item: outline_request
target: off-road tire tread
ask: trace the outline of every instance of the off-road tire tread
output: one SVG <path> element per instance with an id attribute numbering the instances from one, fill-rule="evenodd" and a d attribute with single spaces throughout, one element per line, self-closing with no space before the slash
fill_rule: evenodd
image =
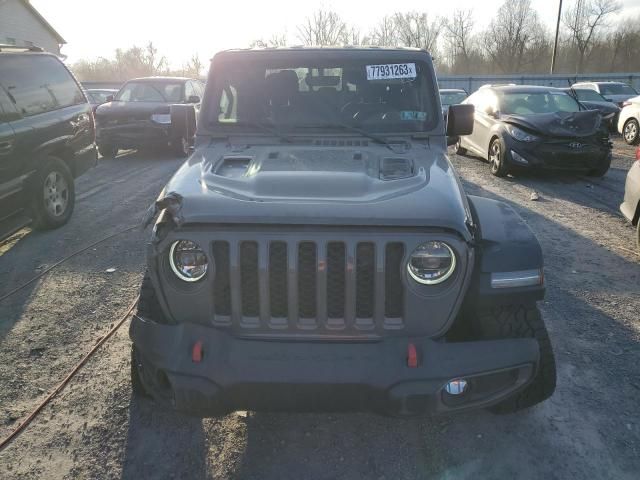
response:
<path id="1" fill-rule="evenodd" d="M 536 338 L 540 349 L 540 362 L 539 367 L 532 382 L 522 390 L 511 397 L 489 408 L 493 413 L 502 414 L 512 413 L 532 406 L 545 400 L 553 394 L 556 384 L 556 367 L 552 347 L 548 333 L 540 312 L 536 306 L 514 305 L 484 310 L 478 313 L 478 324 L 482 338 L 487 339 L 526 338 Z"/>

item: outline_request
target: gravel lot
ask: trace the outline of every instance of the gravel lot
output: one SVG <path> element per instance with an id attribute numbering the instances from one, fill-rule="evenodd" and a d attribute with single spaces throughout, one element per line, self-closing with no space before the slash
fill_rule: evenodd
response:
<path id="1" fill-rule="evenodd" d="M 188 478 L 323 479 L 346 478 L 389 479 L 440 478 L 590 478 L 637 479 L 640 468 L 640 256 L 635 251 L 634 232 L 618 212 L 633 151 L 616 140 L 614 166 L 604 179 L 550 175 L 492 178 L 487 164 L 476 158 L 451 157 L 469 192 L 500 199 L 514 206 L 534 230 L 542 244 L 546 261 L 547 298 L 541 306 L 552 338 L 559 369 L 558 387 L 552 399 L 523 413 L 499 417 L 483 411 L 435 418 L 392 419 L 368 414 L 272 414 L 241 412 L 219 419 L 197 419 L 154 409 L 149 401 L 131 398 L 129 378 L 129 339 L 125 326 L 94 356 L 69 385 L 0 456 L 0 478 Z M 125 312 L 135 298 L 144 266 L 145 232 L 135 228 L 77 256 L 18 294 L 0 303 L 0 436 L 4 437 L 28 414 Z M 65 228 L 47 233 L 24 231 L 0 245 L 0 296 L 75 250 L 136 224 L 181 161 L 167 156 L 126 153 L 114 160 L 104 161 L 77 183 L 78 199 L 74 216 Z M 541 198 L 535 202 L 529 199 L 534 189 Z"/>

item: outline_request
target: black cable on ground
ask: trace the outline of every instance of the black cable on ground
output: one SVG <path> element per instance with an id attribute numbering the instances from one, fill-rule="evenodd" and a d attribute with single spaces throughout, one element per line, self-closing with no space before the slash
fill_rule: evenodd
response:
<path id="1" fill-rule="evenodd" d="M 30 285 L 34 282 L 41 278 L 50 271 L 68 260 L 88 250 L 93 247 L 122 234 L 139 227 L 136 225 L 103 238 L 65 257 L 51 266 L 47 268 L 31 279 L 24 284 L 14 289 L 0 297 L 0 302 L 11 296 Z"/>
<path id="2" fill-rule="evenodd" d="M 101 338 L 72 370 L 56 387 L 9 435 L 0 442 L 0 452 L 19 435 L 34 419 L 38 414 L 57 394 L 61 392 L 68 383 L 85 364 L 89 359 L 98 349 L 104 343 L 120 328 L 129 317 L 138 303 L 139 294 L 121 319 L 110 329 L 108 333 Z"/>

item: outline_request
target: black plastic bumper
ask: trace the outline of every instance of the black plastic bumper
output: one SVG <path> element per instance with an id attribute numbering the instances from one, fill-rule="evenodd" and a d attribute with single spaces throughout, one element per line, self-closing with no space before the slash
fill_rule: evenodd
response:
<path id="1" fill-rule="evenodd" d="M 222 414 L 234 410 L 309 411 L 374 411 L 403 415 L 443 412 L 488 406 L 497 402 L 525 386 L 533 378 L 539 359 L 539 348 L 534 339 L 519 339 L 458 343 L 443 343 L 424 338 L 412 339 L 393 337 L 374 343 L 294 342 L 245 339 L 231 336 L 220 330 L 195 324 L 163 325 L 134 316 L 129 331 L 145 371 L 141 376 L 146 389 L 158 400 L 165 399 L 176 409 L 203 416 Z M 455 378 L 465 378 L 470 386 L 463 395 L 453 396 L 444 391 L 445 383 Z M 415 345 L 418 356 L 418 367 L 410 368 L 407 361 L 409 343 Z M 202 342 L 202 360 L 194 363 L 191 352 L 196 342 Z"/>
<path id="2" fill-rule="evenodd" d="M 538 142 L 526 143 L 517 141 L 509 138 L 506 142 L 507 150 L 506 155 L 507 162 L 512 166 L 522 168 L 553 170 L 566 170 L 583 171 L 599 168 L 611 155 L 611 150 L 605 145 L 598 145 L 579 140 L 562 142 Z M 526 162 L 516 160 L 513 154 L 514 152 Z"/>
<path id="3" fill-rule="evenodd" d="M 172 130 L 170 124 L 160 124 L 150 121 L 137 121 L 125 124 L 121 124 L 116 126 L 102 127 L 98 129 L 97 138 L 98 144 L 108 144 L 117 146 L 120 148 L 132 148 L 149 147 L 163 145 L 167 145 L 172 139 Z"/>

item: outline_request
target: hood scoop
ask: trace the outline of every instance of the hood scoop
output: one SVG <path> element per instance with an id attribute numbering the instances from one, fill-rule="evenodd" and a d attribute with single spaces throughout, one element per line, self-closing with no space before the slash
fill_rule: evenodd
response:
<path id="1" fill-rule="evenodd" d="M 384 158 L 381 160 L 380 171 L 380 180 L 397 180 L 412 177 L 414 174 L 413 162 L 407 158 Z"/>
<path id="2" fill-rule="evenodd" d="M 247 172 L 252 159 L 251 157 L 243 157 L 239 156 L 237 157 L 225 157 L 218 165 L 213 167 L 213 174 L 229 178 L 238 178 L 246 175 Z"/>

